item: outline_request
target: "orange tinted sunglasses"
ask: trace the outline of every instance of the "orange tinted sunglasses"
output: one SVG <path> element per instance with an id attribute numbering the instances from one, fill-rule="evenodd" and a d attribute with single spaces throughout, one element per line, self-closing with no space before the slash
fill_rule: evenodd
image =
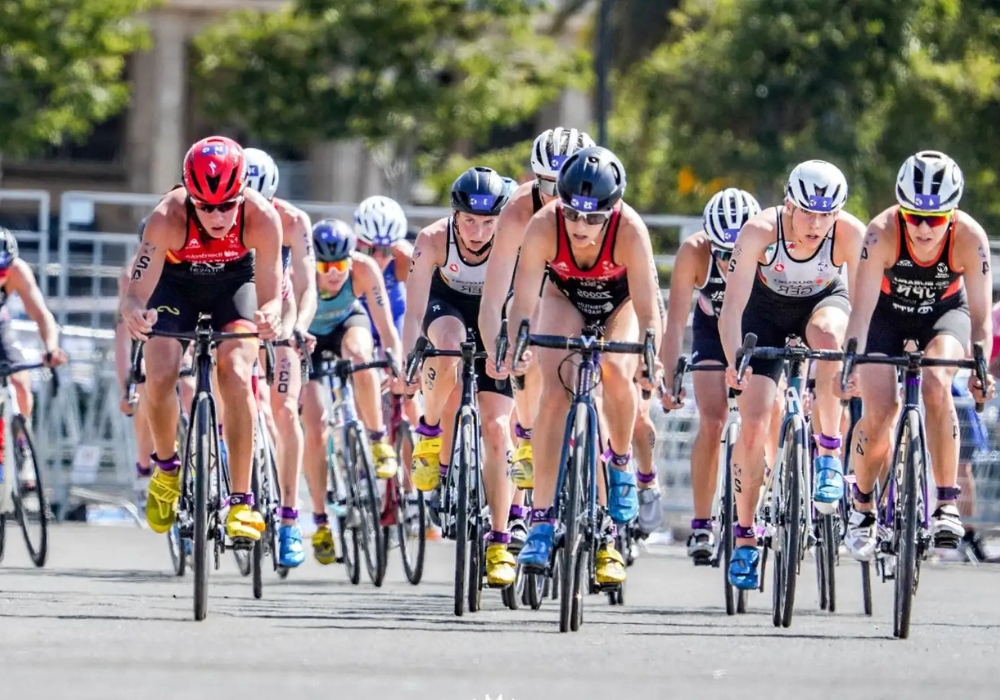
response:
<path id="1" fill-rule="evenodd" d="M 907 209 L 901 207 L 900 212 L 905 222 L 911 226 L 918 227 L 922 224 L 925 223 L 932 228 L 944 225 L 950 221 L 952 216 L 952 212 L 920 212 Z"/>
<path id="2" fill-rule="evenodd" d="M 321 274 L 326 274 L 333 270 L 335 270 L 341 273 L 345 272 L 349 269 L 350 261 L 349 257 L 344 259 L 330 262 L 316 260 L 316 266 L 317 272 Z"/>

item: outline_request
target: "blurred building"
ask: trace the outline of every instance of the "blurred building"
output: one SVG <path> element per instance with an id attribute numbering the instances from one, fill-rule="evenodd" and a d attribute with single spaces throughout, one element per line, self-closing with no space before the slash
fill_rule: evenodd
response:
<path id="1" fill-rule="evenodd" d="M 189 79 L 192 69 L 190 58 L 191 39 L 223 12 L 241 7 L 277 8 L 284 4 L 278 0 L 165 0 L 148 16 L 153 43 L 151 50 L 128 58 L 126 72 L 133 91 L 130 107 L 96 128 L 86 143 L 53 148 L 41 158 L 24 162 L 4 161 L 2 187 L 9 189 L 41 189 L 51 192 L 56 217 L 60 193 L 67 190 L 96 190 L 160 194 L 178 182 L 182 156 L 192 142 L 211 133 L 233 133 L 223 125 L 211 123 L 199 116 Z M 317 144 L 306 152 L 274 153 L 282 171 L 280 196 L 321 201 L 355 202 L 382 189 L 382 173 L 372 157 L 358 140 Z M 524 127 L 514 140 L 530 137 L 539 130 L 560 123 L 570 126 L 588 126 L 593 115 L 589 96 L 570 91 Z M 584 23 L 581 19 L 567 29 L 566 44 L 574 42 Z M 5 200 L 2 213 L 5 219 L 18 212 L 18 203 Z M 121 230 L 113 227 L 116 222 L 102 222 L 106 230 Z M 247 140 L 244 145 L 259 145 Z"/>

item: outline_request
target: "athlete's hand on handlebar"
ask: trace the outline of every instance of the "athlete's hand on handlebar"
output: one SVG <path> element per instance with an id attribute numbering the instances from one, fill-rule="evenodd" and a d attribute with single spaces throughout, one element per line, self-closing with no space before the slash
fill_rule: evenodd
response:
<path id="1" fill-rule="evenodd" d="M 682 389 L 676 398 L 669 389 L 661 394 L 661 405 L 664 410 L 674 410 L 683 407 L 686 394 L 686 390 Z"/>
<path id="2" fill-rule="evenodd" d="M 859 376 L 856 367 L 848 377 L 842 389 L 840 374 L 833 376 L 833 392 L 841 401 L 848 401 L 852 398 L 858 398 L 861 396 Z"/>
<path id="3" fill-rule="evenodd" d="M 486 375 L 492 379 L 501 381 L 509 378 L 509 365 L 507 358 L 503 358 L 503 362 L 501 364 L 500 371 L 497 371 L 496 363 L 497 365 L 496 350 L 487 349 L 486 368 Z"/>
<path id="4" fill-rule="evenodd" d="M 737 391 L 742 391 L 747 388 L 749 380 L 753 373 L 753 369 L 747 366 L 741 383 L 738 379 L 738 371 L 735 366 L 731 365 L 726 367 L 726 380 L 727 386 Z"/>
<path id="5" fill-rule="evenodd" d="M 647 373 L 644 362 L 640 359 L 635 378 L 641 389 L 650 392 L 657 390 L 663 380 L 664 374 L 664 370 L 662 362 L 659 357 L 655 357 L 653 370 L 651 379 L 647 377 Z"/>
<path id="6" fill-rule="evenodd" d="M 987 387 L 983 388 L 980 383 L 975 372 L 971 372 L 968 381 L 968 388 L 976 403 L 985 403 L 993 399 L 996 394 L 994 377 L 987 375 Z"/>
<path id="7" fill-rule="evenodd" d="M 122 317 L 127 330 L 133 340 L 138 340 L 145 341 L 149 340 L 148 334 L 151 332 L 158 319 L 158 314 L 155 309 L 133 308 L 128 310 L 123 310 Z"/>
<path id="8" fill-rule="evenodd" d="M 277 340 L 282 328 L 281 317 L 277 314 L 269 311 L 261 310 L 257 310 L 254 315 L 254 319 L 257 327 L 257 332 L 261 340 Z"/>
<path id="9" fill-rule="evenodd" d="M 46 352 L 42 356 L 42 361 L 45 366 L 51 368 L 57 367 L 66 364 L 68 361 L 68 354 L 62 349 L 58 347 Z"/>

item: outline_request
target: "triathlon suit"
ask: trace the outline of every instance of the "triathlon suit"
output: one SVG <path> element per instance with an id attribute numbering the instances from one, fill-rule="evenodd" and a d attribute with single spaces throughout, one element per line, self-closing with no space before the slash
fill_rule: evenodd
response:
<path id="1" fill-rule="evenodd" d="M 405 313 L 406 301 L 406 285 L 398 279 L 396 272 L 396 261 L 394 257 L 382 272 L 388 298 L 391 315 L 399 336 L 402 337 L 403 318 Z M 371 329 L 376 348 L 381 346 L 381 341 L 373 322 Z M 369 312 L 366 301 L 361 300 L 365 310 Z"/>
<path id="2" fill-rule="evenodd" d="M 0 362 L 15 364 L 24 362 L 25 358 L 16 340 L 12 324 L 12 317 L 9 309 L 6 305 L 9 295 L 4 283 L 0 288 Z"/>
<path id="3" fill-rule="evenodd" d="M 922 263 L 914 258 L 910 249 L 905 224 L 897 208 L 896 217 L 897 258 L 895 263 L 884 272 L 879 299 L 870 322 L 866 352 L 901 355 L 906 340 L 915 340 L 920 349 L 925 349 L 934 337 L 944 334 L 952 335 L 967 349 L 971 336 L 971 323 L 968 303 L 962 273 L 955 271 L 951 261 L 955 236 L 955 222 L 959 214 L 953 215 L 939 253 L 932 262 Z"/>
<path id="4" fill-rule="evenodd" d="M 323 359 L 322 354 L 329 351 L 340 357 L 343 338 L 349 328 L 358 327 L 369 327 L 369 318 L 353 288 L 352 274 L 354 269 L 352 264 L 351 273 L 337 293 L 330 297 L 319 291 L 316 313 L 307 331 L 316 338 L 316 344 L 311 355 L 313 366 L 317 371 Z"/>
<path id="5" fill-rule="evenodd" d="M 186 241 L 180 249 L 167 251 L 166 259 L 160 279 L 147 305 L 159 313 L 154 330 L 181 333 L 194 331 L 199 313 L 211 314 L 211 327 L 218 332 L 235 321 L 243 320 L 253 323 L 257 305 L 255 283 L 255 254 L 244 246 L 245 204 L 240 205 L 234 225 L 221 239 L 209 236 L 198 222 L 193 206 L 187 202 Z"/>
<path id="6" fill-rule="evenodd" d="M 609 218 L 599 254 L 594 265 L 585 270 L 580 267 L 573 256 L 566 228 L 561 202 L 556 208 L 557 226 L 557 248 L 555 256 L 547 265 L 548 278 L 552 285 L 565 296 L 582 315 L 585 327 L 595 327 L 603 335 L 608 317 L 629 298 L 629 292 L 626 267 L 613 262 L 613 254 L 621 217 L 621 208 L 617 205 Z"/>
<path id="7" fill-rule="evenodd" d="M 475 338 L 477 352 L 486 351 L 477 328 L 488 257 L 477 263 L 467 262 L 462 256 L 457 239 L 458 234 L 453 216 L 447 223 L 447 257 L 444 265 L 437 267 L 432 277 L 426 310 L 423 320 L 422 329 L 425 336 L 431 324 L 439 318 L 448 316 L 460 319 L 466 328 L 467 338 Z M 478 391 L 483 392 L 498 393 L 509 397 L 513 396 L 509 379 L 498 381 L 487 376 L 485 358 L 475 361 Z"/>
<path id="8" fill-rule="evenodd" d="M 694 288 L 699 292 L 692 322 L 692 365 L 704 361 L 715 361 L 725 365 L 726 359 L 719 333 L 718 322 L 725 295 L 726 281 L 717 258 L 710 248 L 710 257 L 705 283 Z"/>
<path id="9" fill-rule="evenodd" d="M 742 331 L 756 333 L 758 347 L 784 347 L 789 336 L 797 336 L 805 341 L 806 327 L 811 317 L 821 308 L 834 307 L 849 313 L 850 308 L 848 294 L 838 266 L 833 261 L 836 227 L 836 222 L 811 257 L 803 260 L 794 258 L 785 239 L 781 206 L 776 211 L 777 240 L 765 252 L 768 262 L 759 264 L 751 293 L 742 318 Z M 783 370 L 783 362 L 779 360 L 766 360 L 754 357 L 750 362 L 754 374 L 768 376 L 776 382 Z"/>

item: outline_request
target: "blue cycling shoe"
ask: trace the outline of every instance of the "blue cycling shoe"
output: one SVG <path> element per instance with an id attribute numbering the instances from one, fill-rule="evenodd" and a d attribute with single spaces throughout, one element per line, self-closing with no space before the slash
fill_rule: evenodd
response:
<path id="1" fill-rule="evenodd" d="M 744 545 L 733 550 L 733 557 L 729 562 L 729 582 L 742 591 L 752 591 L 760 585 L 760 577 L 757 572 L 757 565 L 760 561 L 760 550 L 751 545 Z"/>
<path id="2" fill-rule="evenodd" d="M 305 550 L 302 543 L 302 530 L 296 525 L 281 525 L 278 532 L 278 565 L 284 568 L 296 568 L 305 561 Z"/>
<path id="3" fill-rule="evenodd" d="M 517 557 L 517 564 L 536 570 L 546 569 L 549 565 L 551 552 L 554 542 L 554 524 L 543 522 L 532 525 L 525 542 Z"/>
<path id="4" fill-rule="evenodd" d="M 815 466 L 815 489 L 813 498 L 816 509 L 822 514 L 831 514 L 835 512 L 844 494 L 844 484 L 843 467 L 840 459 L 830 455 L 817 456 L 814 462 Z"/>
<path id="5" fill-rule="evenodd" d="M 613 521 L 618 524 L 625 524 L 630 522 L 638 516 L 639 510 L 639 501 L 635 474 L 630 470 L 620 470 L 609 466 L 608 473 L 609 482 L 608 489 L 608 512 Z"/>

